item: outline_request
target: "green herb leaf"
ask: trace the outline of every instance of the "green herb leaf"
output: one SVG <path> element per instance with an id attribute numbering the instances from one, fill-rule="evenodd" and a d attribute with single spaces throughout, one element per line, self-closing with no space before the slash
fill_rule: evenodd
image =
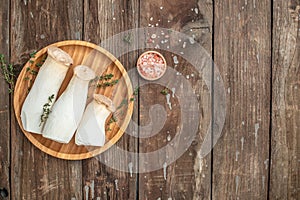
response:
<path id="1" fill-rule="evenodd" d="M 42 65 L 42 63 L 37 63 L 35 64 L 39 69 Z"/>
<path id="2" fill-rule="evenodd" d="M 38 71 L 32 70 L 31 69 L 30 74 L 35 75 L 39 74 L 38 73 Z"/>
<path id="3" fill-rule="evenodd" d="M 43 105 L 43 112 L 40 118 L 40 122 L 41 121 L 39 126 L 41 126 L 43 122 L 45 122 L 51 112 L 50 108 L 53 102 L 53 100 L 55 96 L 53 93 L 52 95 L 48 97 L 48 102 Z"/>
<path id="4" fill-rule="evenodd" d="M 131 33 L 129 33 L 129 34 L 124 36 L 123 41 L 129 44 L 131 44 L 133 39 L 133 37 Z"/>
<path id="5" fill-rule="evenodd" d="M 29 54 L 30 58 L 34 58 L 37 52 L 36 51 Z"/>
<path id="6" fill-rule="evenodd" d="M 0 54 L 0 66 L 2 73 L 3 76 L 5 80 L 9 86 L 8 91 L 10 92 L 8 93 L 13 93 L 14 89 L 15 77 L 14 72 L 14 68 L 12 64 L 7 64 L 5 60 L 5 58 L 3 54 Z"/>
<path id="7" fill-rule="evenodd" d="M 109 82 L 108 81 L 101 83 L 97 84 L 97 87 L 105 87 L 103 88 L 116 85 L 119 81 L 118 79 L 115 80 L 113 80 Z"/>
<path id="8" fill-rule="evenodd" d="M 137 96 L 139 91 L 139 87 L 136 87 L 133 93 L 134 96 Z"/>
<path id="9" fill-rule="evenodd" d="M 170 94 L 169 93 L 169 92 L 166 88 L 164 89 L 163 89 L 160 93 L 164 95 Z"/>

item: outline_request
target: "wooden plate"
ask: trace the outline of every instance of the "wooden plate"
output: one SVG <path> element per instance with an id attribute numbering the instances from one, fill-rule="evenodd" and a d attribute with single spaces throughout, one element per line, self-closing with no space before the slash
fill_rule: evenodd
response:
<path id="1" fill-rule="evenodd" d="M 106 127 L 107 131 L 106 132 L 107 141 L 103 147 L 79 146 L 75 145 L 74 135 L 69 144 L 62 144 L 45 138 L 41 135 L 28 132 L 24 130 L 22 124 L 20 116 L 22 106 L 30 88 L 34 82 L 36 75 L 35 75 L 26 69 L 29 67 L 34 70 L 38 71 L 36 64 L 40 62 L 47 56 L 47 46 L 36 53 L 35 57 L 30 59 L 23 68 L 17 80 L 14 95 L 14 109 L 17 120 L 25 136 L 29 139 L 31 143 L 44 152 L 58 158 L 70 160 L 79 160 L 89 158 L 97 155 L 105 151 L 117 142 L 124 133 L 130 121 L 133 110 L 133 104 L 130 100 L 133 94 L 131 82 L 126 71 L 120 62 L 106 50 L 94 44 L 83 41 L 63 41 L 50 45 L 52 46 L 56 46 L 70 54 L 74 61 L 68 72 L 64 81 L 63 82 L 58 94 L 59 96 L 65 89 L 73 74 L 73 68 L 79 64 L 83 64 L 89 66 L 94 69 L 97 75 L 101 75 L 100 72 L 103 66 L 107 66 L 103 73 L 104 74 L 114 73 L 113 79 L 119 79 L 119 83 L 113 86 L 102 88 L 92 87 L 90 85 L 87 104 L 91 101 L 92 94 L 95 93 L 102 94 L 112 99 L 115 105 L 118 109 L 115 114 L 118 121 L 113 123 L 108 123 L 109 119 L 107 120 Z"/>

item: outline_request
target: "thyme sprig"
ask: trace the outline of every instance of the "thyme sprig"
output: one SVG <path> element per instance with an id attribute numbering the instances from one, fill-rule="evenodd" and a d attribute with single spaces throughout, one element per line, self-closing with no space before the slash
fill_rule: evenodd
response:
<path id="1" fill-rule="evenodd" d="M 39 126 L 41 126 L 43 122 L 44 123 L 47 119 L 48 117 L 51 112 L 51 106 L 53 103 L 53 101 L 55 96 L 53 93 L 52 95 L 48 97 L 48 102 L 43 105 L 43 112 L 40 118 L 40 122 L 41 121 Z"/>
<path id="2" fill-rule="evenodd" d="M 29 54 L 30 58 L 35 58 L 35 56 L 37 52 L 38 51 L 35 51 Z"/>
<path id="3" fill-rule="evenodd" d="M 100 75 L 98 79 L 101 81 L 103 80 L 107 81 L 113 78 L 114 75 L 111 73 L 110 74 L 106 74 L 101 76 Z"/>
<path id="4" fill-rule="evenodd" d="M 111 73 L 110 74 L 100 75 L 102 76 L 97 76 L 92 80 L 90 81 L 92 82 L 103 81 L 103 80 L 107 81 L 113 78 L 114 75 Z"/>
<path id="5" fill-rule="evenodd" d="M 112 117 L 108 122 L 107 124 L 108 128 L 107 127 L 106 131 L 111 131 L 112 129 L 110 127 L 111 124 L 117 122 L 117 117 L 121 116 L 125 114 L 124 111 L 124 109 L 121 110 L 122 107 L 123 109 L 123 106 L 128 106 L 129 103 L 135 101 L 139 91 L 139 87 L 136 87 L 134 90 L 132 95 L 131 98 L 127 99 L 129 98 L 124 98 L 116 109 L 116 110 Z"/>
<path id="6" fill-rule="evenodd" d="M 112 131 L 112 129 L 110 127 L 111 124 L 117 122 L 117 118 L 113 115 L 110 120 L 109 120 L 107 124 L 108 128 L 107 127 L 106 131 Z"/>
<path id="7" fill-rule="evenodd" d="M 119 81 L 117 78 L 116 80 L 101 82 L 103 83 L 99 83 L 98 82 L 97 87 L 105 87 L 103 88 L 116 85 Z"/>
<path id="8" fill-rule="evenodd" d="M 139 91 L 139 87 L 136 87 L 131 98 L 130 99 L 131 103 L 132 102 L 136 100 L 136 96 L 137 96 Z"/>
<path id="9" fill-rule="evenodd" d="M 133 37 L 131 33 L 130 33 L 126 35 L 125 35 L 123 39 L 123 41 L 129 44 L 131 44 L 133 39 Z"/>
<path id="10" fill-rule="evenodd" d="M 5 80 L 9 86 L 8 91 L 10 92 L 8 93 L 13 93 L 15 85 L 15 81 L 14 68 L 12 64 L 7 64 L 7 63 L 3 54 L 0 54 L 0 64 L 2 72 L 2 74 Z"/>
<path id="11" fill-rule="evenodd" d="M 29 61 L 29 65 L 26 69 L 26 73 L 27 73 L 31 74 L 32 75 L 31 78 L 27 75 L 28 76 L 25 76 L 23 80 L 26 81 L 30 81 L 30 85 L 33 81 L 32 76 L 36 76 L 38 74 L 38 69 L 42 66 L 45 61 L 47 56 L 45 54 L 42 58 L 40 62 L 36 62 L 35 64 L 34 60 L 31 59 L 34 58 L 35 58 L 37 52 L 33 52 L 29 54 L 30 59 Z M 30 91 L 30 87 L 28 87 L 28 92 Z M 36 68 L 37 70 L 35 70 Z M 32 67 L 34 68 L 31 68 Z"/>
<path id="12" fill-rule="evenodd" d="M 119 81 L 118 79 L 113 80 L 111 79 L 115 76 L 111 73 L 110 74 L 100 75 L 102 76 L 98 76 L 92 81 L 99 81 L 99 83 L 95 86 L 100 87 L 105 87 L 103 88 L 116 85 Z"/>

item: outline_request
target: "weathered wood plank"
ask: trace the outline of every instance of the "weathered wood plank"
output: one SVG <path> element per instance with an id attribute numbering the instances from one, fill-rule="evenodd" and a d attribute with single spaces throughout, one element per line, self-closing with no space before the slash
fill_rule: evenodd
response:
<path id="1" fill-rule="evenodd" d="M 108 1 L 104 0 L 90 1 L 84 0 L 84 40 L 97 44 L 99 44 L 116 34 L 129 29 L 137 28 L 138 24 L 138 15 L 139 1 L 135 0 L 128 1 L 116 0 Z M 136 189 L 137 175 L 135 174 L 130 175 L 129 173 L 110 168 L 103 161 L 107 159 L 116 159 L 113 164 L 118 163 L 120 155 L 112 150 L 108 150 L 98 158 L 94 158 L 83 161 L 83 187 L 84 199 L 136 199 Z M 137 152 L 137 139 L 128 135 L 125 133 L 122 137 L 116 144 L 117 146 L 125 151 Z M 137 53 L 133 52 L 131 54 L 126 54 L 119 59 L 128 72 L 133 67 L 137 58 Z M 113 53 L 113 49 L 118 49 L 120 45 L 127 45 L 123 40 L 120 44 L 114 42 L 107 44 L 106 48 Z M 132 119 L 137 122 L 137 108 L 136 105 Z M 127 166 L 130 161 L 125 158 L 120 158 Z"/>
<path id="2" fill-rule="evenodd" d="M 270 189 L 270 199 L 300 199 L 300 154 L 300 126 L 300 110 L 299 106 L 300 98 L 300 73 L 299 69 L 300 57 L 300 37 L 299 33 L 300 23 L 300 0 L 295 0 L 283 1 L 273 0 L 273 48 L 272 52 L 273 58 L 272 75 L 272 127 L 271 144 Z"/>
<path id="3" fill-rule="evenodd" d="M 0 98 L 1 96 L 0 105 L 0 198 L 5 198 L 3 197 L 9 196 L 10 199 L 10 182 L 9 178 L 10 158 L 10 119 L 9 96 L 8 87 L 1 73 L 0 84 Z M 2 5 L 0 9 L 0 21 L 1 25 L 0 42 L 0 54 L 4 54 L 7 60 L 9 61 L 9 0 L 5 1 L 2 1 Z"/>
<path id="4" fill-rule="evenodd" d="M 200 149 L 211 119 L 210 110 L 211 101 L 208 88 L 203 79 L 202 75 L 188 60 L 184 60 L 180 54 L 176 55 L 179 63 L 174 63 L 172 49 L 165 51 L 158 49 L 166 58 L 167 64 L 181 74 L 183 78 L 191 84 L 191 88 L 184 88 L 184 90 L 190 90 L 195 93 L 199 104 L 190 105 L 195 109 L 200 109 L 200 121 L 199 130 L 192 144 L 178 160 L 168 166 L 164 165 L 165 160 L 168 160 L 168 155 L 176 156 L 175 149 L 173 153 L 167 152 L 160 154 L 158 160 L 153 160 L 151 156 L 144 156 L 140 163 L 140 169 L 144 164 L 153 165 L 160 163 L 161 169 L 154 171 L 140 174 L 139 183 L 139 199 L 210 199 L 211 164 L 211 158 L 210 154 L 205 157 L 200 159 L 199 155 Z M 154 1 L 141 1 L 141 27 L 149 26 L 170 28 L 188 36 L 193 37 L 211 54 L 212 36 L 212 1 L 199 0 L 197 1 L 164 1 L 154 0 Z M 172 145 L 172 140 L 179 134 L 179 130 L 182 125 L 182 119 L 180 119 L 182 112 L 180 103 L 176 95 L 181 93 L 175 90 L 175 97 L 170 98 L 172 109 L 171 111 L 166 102 L 166 96 L 160 93 L 165 87 L 152 83 L 145 85 L 140 89 L 140 122 L 142 127 L 150 123 L 149 109 L 156 104 L 163 106 L 167 114 L 167 119 L 162 128 L 157 134 L 149 138 L 140 138 L 139 143 L 139 152 L 148 153 L 158 150 L 161 150 L 168 145 Z M 172 36 L 169 40 L 173 43 L 178 43 L 177 47 L 188 54 L 189 49 L 193 50 L 191 42 L 180 37 L 175 40 Z M 178 75 L 168 77 L 169 81 L 165 86 L 169 88 L 169 92 L 172 97 L 172 87 L 183 84 L 179 79 Z M 159 35 L 156 37 L 154 46 L 158 45 L 166 47 L 164 36 L 167 32 L 162 36 L 158 30 Z M 140 135 L 145 134 L 140 131 Z"/>
<path id="5" fill-rule="evenodd" d="M 246 0 L 233 2 L 229 0 L 216 0 L 215 7 L 214 59 L 224 81 L 227 93 L 227 117 L 222 136 L 213 150 L 213 184 L 212 199 L 266 199 L 268 187 L 269 147 L 270 97 L 270 67 L 271 47 L 270 43 L 271 39 L 271 1 Z M 215 81 L 218 81 L 218 77 L 215 77 Z"/>
<path id="6" fill-rule="evenodd" d="M 78 199 L 82 199 L 81 180 L 81 161 L 71 162 L 57 159 L 47 155 L 36 148 L 25 138 L 18 125 L 15 118 L 13 116 L 11 127 L 12 148 L 11 152 L 12 156 L 11 165 L 11 195 L 12 199 L 69 199 L 73 198 Z M 82 2 L 74 0 L 70 1 L 27 1 L 11 1 L 11 48 L 12 62 L 22 66 L 29 58 L 28 54 L 56 41 L 70 39 L 80 39 L 82 36 L 82 20 L 83 16 L 82 9 Z"/>

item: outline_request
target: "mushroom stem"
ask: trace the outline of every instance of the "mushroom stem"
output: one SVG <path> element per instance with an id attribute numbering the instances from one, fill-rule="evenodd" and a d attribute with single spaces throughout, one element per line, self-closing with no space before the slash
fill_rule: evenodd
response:
<path id="1" fill-rule="evenodd" d="M 48 98 L 54 94 L 54 99 L 52 99 L 52 103 L 56 100 L 57 94 L 62 83 L 69 68 L 73 61 L 69 54 L 58 48 L 53 46 L 52 46 L 47 49 L 48 56 L 39 71 L 32 87 L 23 104 L 21 111 L 21 119 L 24 130 L 34 133 L 41 134 L 44 122 L 41 123 L 41 116 L 43 113 L 43 108 L 44 104 L 48 102 Z M 51 103 L 48 108 L 51 109 L 52 105 Z"/>
<path id="2" fill-rule="evenodd" d="M 43 130 L 43 137 L 62 143 L 69 143 L 74 133 L 78 126 L 83 114 L 86 103 L 87 97 L 88 87 L 89 81 L 95 78 L 95 74 L 93 70 L 86 66 L 81 65 L 74 67 L 74 74 L 66 89 L 62 94 L 53 107 L 52 112 L 51 112 Z"/>
<path id="3" fill-rule="evenodd" d="M 110 114 L 114 111 L 115 111 L 115 107 L 110 99 L 102 95 L 98 94 L 94 94 L 94 100 L 88 105 L 86 110 L 85 111 L 82 119 L 76 133 L 75 138 L 75 143 L 78 145 L 99 146 L 103 146 L 105 143 L 105 123 Z"/>

